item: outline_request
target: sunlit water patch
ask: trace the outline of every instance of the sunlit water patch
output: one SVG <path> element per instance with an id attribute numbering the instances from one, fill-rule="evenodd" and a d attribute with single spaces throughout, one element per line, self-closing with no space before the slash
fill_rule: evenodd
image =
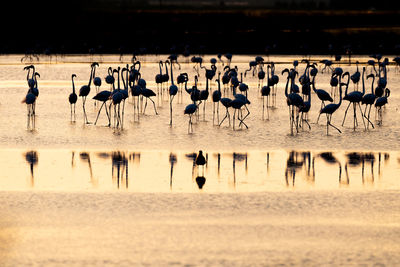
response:
<path id="1" fill-rule="evenodd" d="M 76 191 L 99 192 L 109 191 L 152 192 L 260 192 L 294 190 L 333 190 L 343 188 L 357 190 L 398 190 L 400 186 L 398 176 L 400 172 L 400 157 L 398 152 L 293 151 L 275 150 L 267 152 L 258 151 L 221 153 L 204 151 L 208 164 L 201 166 L 194 164 L 198 152 L 140 151 L 62 150 L 2 150 L 0 163 L 3 170 L 0 180 L 0 190 L 67 191 Z"/>

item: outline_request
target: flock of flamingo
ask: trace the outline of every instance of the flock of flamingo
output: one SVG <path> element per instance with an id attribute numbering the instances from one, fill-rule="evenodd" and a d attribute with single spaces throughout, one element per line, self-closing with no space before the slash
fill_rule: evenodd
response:
<path id="1" fill-rule="evenodd" d="M 104 79 L 110 88 L 100 91 L 102 79 L 96 75 L 97 61 L 91 64 L 90 75 L 88 84 L 84 85 L 76 92 L 74 80 L 76 74 L 71 74 L 72 86 L 72 92 L 68 98 L 71 109 L 71 122 L 76 120 L 75 107 L 79 96 L 82 100 L 84 123 L 89 124 L 86 109 L 86 102 L 93 84 L 97 93 L 91 98 L 100 104 L 94 124 L 96 125 L 103 107 L 108 121 L 108 126 L 117 129 L 123 129 L 124 125 L 125 101 L 131 96 L 133 105 L 134 120 L 139 120 L 141 114 L 145 113 L 148 101 L 152 102 L 155 114 L 158 114 L 155 102 L 151 97 L 168 93 L 170 109 L 170 125 L 173 125 L 173 101 L 176 95 L 182 100 L 184 89 L 191 101 L 182 112 L 189 116 L 188 133 L 193 133 L 193 120 L 199 120 L 202 108 L 204 119 L 205 115 L 206 103 L 210 98 L 213 103 L 213 125 L 221 126 L 226 120 L 231 127 L 231 115 L 229 110 L 233 108 L 232 127 L 249 128 L 245 121 L 250 114 L 248 107 L 251 103 L 248 97 L 249 86 L 242 79 L 250 74 L 258 78 L 257 89 L 262 100 L 262 117 L 269 116 L 269 108 L 276 108 L 276 99 L 279 77 L 275 72 L 275 63 L 267 62 L 260 56 L 249 62 L 249 68 L 239 73 L 238 67 L 231 67 L 232 54 L 225 54 L 226 62 L 218 55 L 220 71 L 217 66 L 218 61 L 215 57 L 210 60 L 211 68 L 207 69 L 203 64 L 203 57 L 192 57 L 191 61 L 196 72 L 193 85 L 188 89 L 189 73 L 181 73 L 174 79 L 173 69 L 178 65 L 177 55 L 171 55 L 164 61 L 159 61 L 159 72 L 155 76 L 155 82 L 157 86 L 157 93 L 147 87 L 146 82 L 141 73 L 141 62 L 134 57 L 131 65 L 115 68 L 109 67 L 107 75 Z M 295 60 L 292 67 L 284 69 L 281 73 L 282 77 L 286 76 L 286 82 L 284 92 L 289 110 L 290 131 L 292 135 L 305 125 L 312 130 L 307 117 L 311 107 L 311 99 L 313 91 L 321 102 L 317 124 L 321 115 L 326 116 L 326 132 L 328 136 L 330 126 L 341 133 L 340 129 L 332 123 L 332 116 L 339 108 L 343 101 L 348 101 L 342 124 L 344 125 L 348 111 L 352 105 L 353 113 L 353 128 L 358 127 L 359 120 L 356 113 L 359 113 L 365 129 L 375 128 L 370 116 L 372 106 L 376 107 L 377 124 L 382 124 L 382 109 L 388 102 L 390 91 L 387 87 L 387 74 L 389 62 L 388 58 L 382 59 L 382 55 L 374 55 L 360 71 L 358 61 L 356 71 L 352 74 L 343 71 L 341 67 L 332 68 L 333 62 L 329 60 L 319 61 L 324 67 L 319 71 L 316 63 L 306 59 L 299 61 Z M 29 65 L 24 68 L 27 73 L 28 92 L 22 102 L 27 104 L 28 118 L 35 118 L 35 104 L 39 94 L 37 78 L 41 75 L 35 71 L 35 65 Z M 331 93 L 323 89 L 317 89 L 315 78 L 319 72 L 331 72 L 330 77 Z M 205 70 L 206 86 L 201 91 L 198 87 L 198 81 L 201 70 Z M 219 120 L 219 103 L 225 108 L 225 116 Z M 218 88 L 211 92 L 210 84 L 215 78 Z M 365 83 L 371 79 L 371 88 L 368 94 Z M 299 64 L 305 64 L 305 69 L 300 74 L 298 70 Z M 354 89 L 349 93 L 349 84 L 351 80 L 354 84 Z M 396 57 L 393 61 L 400 66 L 400 58 Z M 366 73 L 367 68 L 371 68 L 370 75 Z M 362 85 L 362 90 L 358 90 L 360 81 Z M 365 105 L 364 111 L 360 105 Z M 340 99 L 335 103 L 334 99 Z M 299 85 L 295 84 L 298 79 Z"/>

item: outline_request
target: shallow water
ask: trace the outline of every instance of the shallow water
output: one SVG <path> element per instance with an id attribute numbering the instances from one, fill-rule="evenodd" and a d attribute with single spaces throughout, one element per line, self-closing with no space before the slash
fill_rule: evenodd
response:
<path id="1" fill-rule="evenodd" d="M 33 129 L 27 127 L 26 106 L 19 103 L 27 92 L 26 73 L 22 70 L 29 62 L 20 63 L 21 55 L 2 55 L 0 59 L 0 108 L 2 115 L 0 129 L 0 204 L 0 266 L 294 266 L 350 266 L 355 265 L 400 266 L 400 212 L 399 201 L 400 145 L 397 86 L 399 79 L 394 66 L 390 66 L 388 85 L 392 93 L 384 113 L 383 125 L 366 131 L 360 126 L 353 132 L 350 116 L 341 134 L 331 131 L 327 137 L 323 117 L 319 125 L 311 123 L 312 130 L 303 130 L 291 136 L 282 75 L 278 87 L 277 108 L 270 111 L 270 120 L 263 120 L 256 78 L 248 77 L 244 80 L 250 87 L 249 94 L 251 115 L 246 121 L 250 129 L 233 130 L 229 125 L 212 126 L 212 103 L 207 103 L 206 121 L 195 122 L 193 135 L 187 133 L 188 118 L 182 114 L 190 99 L 184 91 L 182 103 L 174 99 L 173 127 L 169 126 L 169 111 L 168 100 L 155 99 L 160 115 L 154 115 L 151 105 L 138 122 L 134 121 L 131 101 L 126 106 L 124 130 L 118 131 L 102 126 L 84 125 L 80 98 L 77 107 L 77 121 L 71 124 L 68 96 L 71 91 L 71 73 L 77 73 L 76 86 L 78 90 L 89 79 L 90 61 L 101 61 L 96 75 L 104 78 L 108 66 L 122 66 L 131 59 L 126 55 L 121 63 L 118 55 L 98 56 L 69 56 L 54 58 L 42 57 L 34 64 L 40 74 L 36 124 Z M 153 78 L 158 70 L 157 62 L 167 56 L 142 56 L 142 73 L 150 89 L 157 89 Z M 270 57 L 275 62 L 277 74 L 299 56 Z M 193 159 L 200 148 L 209 160 L 204 168 L 193 166 Z M 247 69 L 250 56 L 234 56 L 232 65 L 237 65 L 240 71 Z M 186 64 L 180 59 L 182 70 L 174 69 L 174 77 L 180 72 L 190 72 L 190 87 L 194 76 L 193 64 Z M 317 75 L 318 88 L 329 89 L 329 73 Z M 313 93 L 310 121 L 315 123 L 320 104 Z M 88 98 L 87 105 L 89 120 L 94 121 L 98 107 Z M 333 117 L 333 124 L 340 125 L 345 109 L 344 105 Z M 356 67 L 341 63 L 344 69 L 353 72 Z M 201 72 L 200 89 L 205 88 L 204 76 Z M 99 125 L 107 122 L 103 113 Z M 358 57 L 359 62 L 366 62 L 367 57 Z M 89 98 L 95 94 L 93 86 Z"/>
<path id="2" fill-rule="evenodd" d="M 388 87 L 392 90 L 384 114 L 383 124 L 365 132 L 362 122 L 354 132 L 350 111 L 344 127 L 340 127 L 346 106 L 346 101 L 333 116 L 332 123 L 342 129 L 342 135 L 330 128 L 330 136 L 326 135 L 325 119 L 321 117 L 319 124 L 315 124 L 320 104 L 315 94 L 312 95 L 312 106 L 309 114 L 312 130 L 305 129 L 294 135 L 290 133 L 288 110 L 284 94 L 285 78 L 279 74 L 295 57 L 273 57 L 269 59 L 277 62 L 276 69 L 280 79 L 277 91 L 277 108 L 269 111 L 269 120 L 262 120 L 262 102 L 257 87 L 258 79 L 249 75 L 243 80 L 249 85 L 250 115 L 245 121 L 250 128 L 233 130 L 226 121 L 221 127 L 212 125 L 212 103 L 207 101 L 205 122 L 200 114 L 200 121 L 194 124 L 194 134 L 187 134 L 188 117 L 183 114 L 184 107 L 191 102 L 189 95 L 184 91 L 182 103 L 175 99 L 173 103 L 173 127 L 169 126 L 169 105 L 166 93 L 163 100 L 155 97 L 160 115 L 155 115 L 150 101 L 145 115 L 140 116 L 139 122 L 133 120 L 133 105 L 130 99 L 126 105 L 124 131 L 117 131 L 101 126 L 107 124 L 105 113 L 101 114 L 98 126 L 83 124 L 82 102 L 79 98 L 76 109 L 77 113 L 77 123 L 70 123 L 70 107 L 67 99 L 72 89 L 70 77 L 73 72 L 77 75 L 76 82 L 77 90 L 88 81 L 90 72 L 89 59 L 101 60 L 97 57 L 80 56 L 59 58 L 67 63 L 47 63 L 36 64 L 36 70 L 40 73 L 39 86 L 40 94 L 37 100 L 35 129 L 27 130 L 26 105 L 20 103 L 27 91 L 26 72 L 21 69 L 28 64 L 20 62 L 18 56 L 2 56 L 0 60 L 0 85 L 3 89 L 0 94 L 0 108 L 2 115 L 0 145 L 5 148 L 57 148 L 136 149 L 190 150 L 209 149 L 221 151 L 242 150 L 297 149 L 306 150 L 311 148 L 321 150 L 373 150 L 394 151 L 400 149 L 399 97 L 396 86 L 400 81 L 394 66 L 389 66 Z M 148 88 L 157 91 L 154 77 L 158 70 L 157 61 L 167 56 L 144 56 L 142 60 L 142 76 L 147 82 Z M 103 79 L 101 90 L 109 89 L 104 80 L 109 66 L 118 67 L 130 62 L 130 57 L 124 56 L 125 63 L 118 63 L 119 56 L 104 56 L 95 75 Z M 181 72 L 189 72 L 189 88 L 194 81 L 195 70 L 192 63 L 185 64 L 182 59 L 181 70 L 174 68 L 174 78 Z M 249 56 L 234 56 L 232 66 L 237 65 L 240 73 L 249 67 L 247 62 L 254 59 Z M 331 74 L 319 73 L 316 80 L 317 87 L 330 91 L 329 80 Z M 97 112 L 98 106 L 94 106 L 93 100 L 87 99 L 87 109 L 89 120 L 94 122 Z M 355 72 L 355 65 L 341 64 L 345 71 Z M 199 89 L 205 89 L 204 71 L 202 68 Z M 89 97 L 95 96 L 95 89 L 93 85 Z M 220 120 L 224 114 L 224 108 L 220 108 Z M 359 57 L 360 62 L 366 62 L 367 57 Z M 299 74 L 304 68 L 304 63 L 299 66 Z M 212 91 L 218 88 L 213 80 Z M 370 87 L 370 79 L 366 84 L 367 91 Z M 203 62 L 209 62 L 210 55 Z M 370 117 L 374 118 L 374 110 Z"/>
<path id="3" fill-rule="evenodd" d="M 204 151 L 208 163 L 204 166 L 194 166 L 196 152 L 188 151 L 169 152 L 165 151 L 110 151 L 92 150 L 80 151 L 43 149 L 41 150 L 1 150 L 0 168 L 4 170 L 0 179 L 0 187 L 2 191 L 54 191 L 69 192 L 74 191 L 87 192 L 113 192 L 118 191 L 155 193 L 160 192 L 176 192 L 187 193 L 206 192 L 211 193 L 248 192 L 267 192 L 292 190 L 297 191 L 334 190 L 399 190 L 400 156 L 397 152 L 357 152 L 293 151 L 276 150 L 267 152 L 255 151 L 244 153 L 223 153 Z"/>

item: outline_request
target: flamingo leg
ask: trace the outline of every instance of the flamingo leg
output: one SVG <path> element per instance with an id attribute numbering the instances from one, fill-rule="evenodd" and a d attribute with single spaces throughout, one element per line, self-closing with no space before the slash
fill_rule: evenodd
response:
<path id="1" fill-rule="evenodd" d="M 150 98 L 147 98 L 151 101 L 152 101 L 154 108 L 156 116 L 157 115 L 158 115 L 156 108 L 155 102 Z"/>
<path id="2" fill-rule="evenodd" d="M 342 127 L 344 124 L 347 113 L 348 110 L 350 106 L 351 102 L 350 101 L 345 111 L 344 120 L 343 118 Z"/>
<path id="3" fill-rule="evenodd" d="M 101 111 L 103 107 L 106 102 L 103 102 L 102 105 L 101 105 L 97 115 L 96 119 L 94 123 L 94 125 L 96 125 Z"/>

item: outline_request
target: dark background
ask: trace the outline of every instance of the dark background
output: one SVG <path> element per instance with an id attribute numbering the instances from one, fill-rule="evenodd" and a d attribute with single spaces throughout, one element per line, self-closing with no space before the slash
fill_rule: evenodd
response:
<path id="1" fill-rule="evenodd" d="M 185 51 L 191 54 L 216 53 L 276 54 L 369 54 L 373 53 L 400 54 L 400 1 L 342 1 L 278 1 L 243 1 L 229 2 L 205 0 L 197 1 L 95 0 L 77 1 L 65 1 L 7 2 L 2 6 L 0 20 L 2 40 L 0 46 L 0 53 L 128 53 L 132 54 L 151 53 L 172 53 L 181 54 Z"/>

